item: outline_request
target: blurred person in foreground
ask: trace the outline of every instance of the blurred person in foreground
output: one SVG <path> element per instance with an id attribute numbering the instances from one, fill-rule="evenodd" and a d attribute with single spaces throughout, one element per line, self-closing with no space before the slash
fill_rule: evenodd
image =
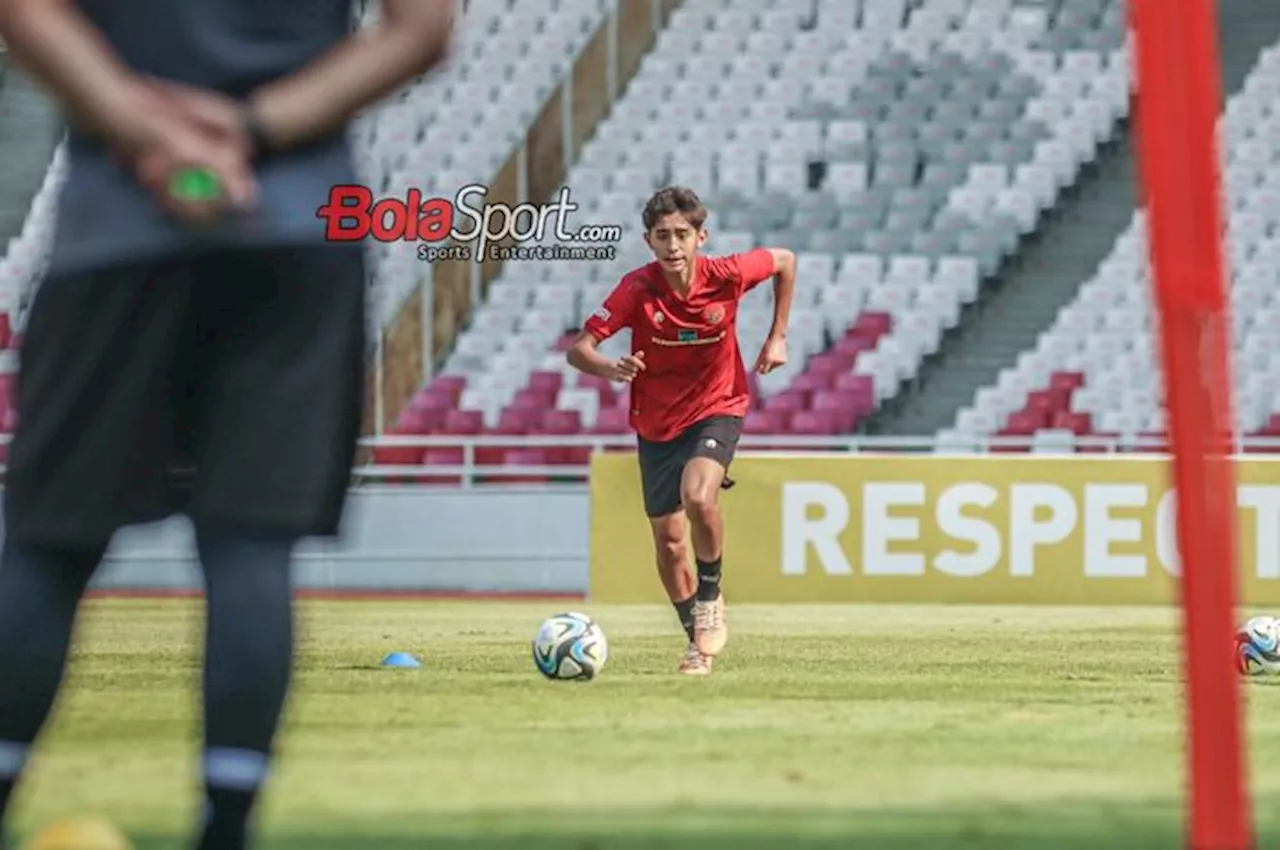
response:
<path id="1" fill-rule="evenodd" d="M 452 24 L 452 0 L 383 0 L 381 26 L 355 35 L 347 0 L 0 0 L 0 31 L 15 59 L 48 87 L 68 113 L 68 178 L 60 199 L 51 263 L 34 299 L 25 336 L 17 392 L 19 422 L 9 453 L 0 562 L 0 845 L 5 811 L 61 683 L 79 602 L 117 529 L 184 513 L 193 523 L 207 594 L 203 775 L 206 797 L 195 845 L 200 850 L 248 848 L 252 810 L 267 773 L 293 666 L 292 553 L 300 538 L 337 535 L 359 432 L 363 391 L 366 277 L 360 245 L 326 245 L 317 212 L 333 185 L 357 182 L 346 129 L 354 114 L 430 69 L 445 56 Z M 191 168 L 216 177 L 213 197 L 186 197 L 171 188 L 174 177 Z"/>

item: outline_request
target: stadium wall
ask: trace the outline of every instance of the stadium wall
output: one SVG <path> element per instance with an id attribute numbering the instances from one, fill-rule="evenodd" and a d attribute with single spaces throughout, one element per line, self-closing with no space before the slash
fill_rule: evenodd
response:
<path id="1" fill-rule="evenodd" d="M 1179 565 L 1167 461 L 1161 457 L 804 455 L 745 455 L 733 466 L 737 485 L 723 500 L 730 535 L 726 555 L 736 602 L 922 602 L 1107 604 L 1167 604 L 1175 600 Z M 654 577 L 648 525 L 643 515 L 634 457 L 600 453 L 593 458 L 590 487 L 485 489 L 374 486 L 354 492 L 342 542 L 308 544 L 301 554 L 300 583 L 309 589 L 481 593 L 589 593 L 592 601 L 628 603 L 663 602 L 662 590 Z M 1246 602 L 1280 606 L 1280 462 L 1252 457 L 1237 462 L 1240 569 Z M 128 531 L 115 541 L 99 586 L 184 589 L 197 586 L 189 528 L 183 520 Z"/>

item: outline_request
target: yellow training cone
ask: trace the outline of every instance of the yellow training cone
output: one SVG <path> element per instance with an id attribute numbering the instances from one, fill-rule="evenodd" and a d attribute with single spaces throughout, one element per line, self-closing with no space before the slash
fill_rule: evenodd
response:
<path id="1" fill-rule="evenodd" d="M 107 820 L 86 817 L 65 819 L 51 823 L 34 834 L 24 846 L 22 850 L 132 850 L 132 846 L 123 833 Z"/>

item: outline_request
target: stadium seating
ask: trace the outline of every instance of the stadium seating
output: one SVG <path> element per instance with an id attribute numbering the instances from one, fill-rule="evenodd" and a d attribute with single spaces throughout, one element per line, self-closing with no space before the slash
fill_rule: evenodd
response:
<path id="1" fill-rule="evenodd" d="M 1043 332 L 1035 349 L 1022 355 L 1015 366 L 1003 371 L 995 384 L 979 391 L 971 405 L 960 411 L 949 437 L 994 434 L 1032 436 L 1035 450 L 1072 451 L 1079 436 L 1115 435 L 1131 443 L 1145 438 L 1146 447 L 1160 447 L 1165 425 L 1158 342 L 1153 335 L 1148 254 L 1143 210 L 1139 210 L 1108 256 L 1050 328 Z M 1244 434 L 1280 437 L 1280 261 L 1280 47 L 1264 50 L 1241 91 L 1230 99 L 1220 131 L 1224 136 L 1225 187 L 1237 379 L 1237 428 Z"/>
<path id="2" fill-rule="evenodd" d="M 451 193 L 463 185 L 488 182 L 522 136 L 524 130 L 569 69 L 573 59 L 599 25 L 614 0 L 522 0 L 514 6 L 507 0 L 469 0 L 466 13 L 459 20 L 456 46 L 449 61 L 422 82 L 409 86 L 360 118 L 354 131 L 361 178 L 379 190 L 395 193 L 410 185 Z M 8 246 L 0 263 L 0 291 L 23 291 L 41 269 L 50 243 L 53 208 L 60 176 L 50 173 L 19 238 Z M 373 248 L 375 318 L 383 320 L 390 316 L 423 271 L 408 245 Z M 379 6 L 373 2 L 366 7 L 364 22 L 377 21 Z"/>
<path id="3" fill-rule="evenodd" d="M 404 88 L 397 97 L 368 112 L 357 128 L 360 173 L 371 186 L 386 194 L 399 195 L 409 186 L 450 196 L 463 186 L 489 182 L 524 136 L 524 132 L 571 68 L 573 61 L 615 3 L 608 0 L 469 0 L 459 25 L 452 57 L 423 83 Z M 412 245 L 401 243 L 372 248 L 376 277 L 374 301 L 378 324 L 388 321 L 424 272 Z M 377 20 L 377 5 L 371 4 L 366 21 Z"/>
<path id="4" fill-rule="evenodd" d="M 540 433 L 549 430 L 609 434 L 625 431 L 626 393 L 566 369 L 562 353 L 567 337 L 627 270 L 649 259 L 639 233 L 639 210 L 649 193 L 670 182 L 693 186 L 712 208 L 710 250 L 724 254 L 762 244 L 789 246 L 799 253 L 800 283 L 789 336 L 792 364 L 760 382 L 760 408 L 748 419 L 750 432 L 847 433 L 913 375 L 966 305 L 980 297 L 982 280 L 996 271 L 1112 134 L 1129 107 L 1129 71 L 1121 3 L 1108 0 L 1027 3 L 1014 0 L 823 0 L 819 2 L 688 0 L 679 10 L 567 177 L 584 221 L 622 225 L 627 231 L 616 262 L 511 263 L 495 282 L 437 378 L 408 406 L 394 433 Z M 770 320 L 771 293 L 765 285 L 744 303 L 740 335 L 748 359 L 762 343 Z M 629 345 L 624 334 L 606 346 L 614 354 Z"/>

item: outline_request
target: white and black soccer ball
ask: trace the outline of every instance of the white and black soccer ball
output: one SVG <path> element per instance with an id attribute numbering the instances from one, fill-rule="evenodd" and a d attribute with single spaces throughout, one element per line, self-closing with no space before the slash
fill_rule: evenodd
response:
<path id="1" fill-rule="evenodd" d="M 1237 669 L 1245 675 L 1252 676 L 1280 673 L 1280 619 L 1270 616 L 1257 616 L 1248 620 L 1237 629 L 1235 636 L 1235 658 Z"/>
<path id="2" fill-rule="evenodd" d="M 532 642 L 532 656 L 539 673 L 552 680 L 592 680 L 598 675 L 608 661 L 608 646 L 604 633 L 596 622 L 587 615 L 576 612 L 563 612 L 548 618 L 541 625 Z"/>

